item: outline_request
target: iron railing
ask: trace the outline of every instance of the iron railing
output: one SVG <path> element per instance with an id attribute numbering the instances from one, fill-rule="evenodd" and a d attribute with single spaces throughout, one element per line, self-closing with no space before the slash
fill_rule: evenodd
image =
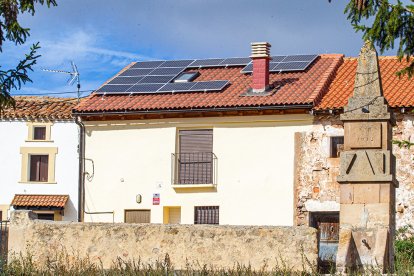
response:
<path id="1" fill-rule="evenodd" d="M 8 236 L 9 228 L 8 230 L 9 222 L 10 221 L 0 221 L 0 272 L 2 269 L 3 265 L 7 262 L 8 244 Z"/>
<path id="2" fill-rule="evenodd" d="M 189 153 L 172 153 L 172 181 L 173 185 L 180 185 L 203 184 L 211 184 L 216 185 L 217 162 L 217 158 L 215 154 L 211 152 L 193 152 Z"/>

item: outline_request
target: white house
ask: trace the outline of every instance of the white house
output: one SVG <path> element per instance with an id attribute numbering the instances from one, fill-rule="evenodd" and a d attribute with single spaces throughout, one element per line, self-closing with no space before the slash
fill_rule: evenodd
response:
<path id="1" fill-rule="evenodd" d="M 294 189 L 297 153 L 295 133 L 312 130 L 314 118 L 310 113 L 315 103 L 324 93 L 336 70 L 342 62 L 342 55 L 318 55 L 276 56 L 270 59 L 268 43 L 253 44 L 252 58 L 239 58 L 138 62 L 129 65 L 75 108 L 74 113 L 82 118 L 85 129 L 85 171 L 90 177 L 85 179 L 83 184 L 85 193 L 84 221 L 174 223 L 199 224 L 266 225 L 293 225 L 295 221 L 295 193 Z"/>
<path id="2" fill-rule="evenodd" d="M 38 213 L 39 218 L 55 220 L 76 221 L 78 217 L 78 182 L 79 168 L 78 153 L 79 129 L 71 114 L 72 108 L 77 104 L 77 100 L 72 98 L 28 97 L 15 97 L 16 103 L 16 108 L 7 109 L 0 113 L 0 130 L 2 141 L 2 146 L 0 150 L 0 217 L 4 220 L 8 218 L 11 210 L 16 209 L 29 209 Z"/>

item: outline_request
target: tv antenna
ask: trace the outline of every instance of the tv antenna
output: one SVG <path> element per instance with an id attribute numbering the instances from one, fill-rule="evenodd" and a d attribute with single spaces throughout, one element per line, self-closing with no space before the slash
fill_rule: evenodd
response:
<path id="1" fill-rule="evenodd" d="M 76 81 L 77 87 L 77 93 L 78 103 L 80 100 L 80 87 L 81 89 L 80 80 L 80 74 L 75 63 L 72 61 L 71 60 L 72 72 L 61 70 L 42 69 L 43 71 L 50 72 L 60 73 L 69 74 L 70 76 L 69 80 L 66 82 L 70 85 L 73 85 Z"/>

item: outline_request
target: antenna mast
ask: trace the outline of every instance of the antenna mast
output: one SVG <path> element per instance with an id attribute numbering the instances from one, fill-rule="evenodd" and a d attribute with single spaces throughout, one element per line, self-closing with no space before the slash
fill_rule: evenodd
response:
<path id="1" fill-rule="evenodd" d="M 80 80 L 80 74 L 75 63 L 72 61 L 71 60 L 72 72 L 67 71 L 59 70 L 41 69 L 44 70 L 42 71 L 60 73 L 69 74 L 70 76 L 69 80 L 66 82 L 70 85 L 73 85 L 76 81 L 77 87 L 77 92 L 78 104 L 80 100 L 80 87 L 81 89 Z"/>

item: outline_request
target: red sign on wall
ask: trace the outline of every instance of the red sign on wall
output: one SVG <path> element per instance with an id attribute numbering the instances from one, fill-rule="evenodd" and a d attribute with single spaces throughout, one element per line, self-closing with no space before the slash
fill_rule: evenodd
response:
<path id="1" fill-rule="evenodd" d="M 156 193 L 157 194 L 153 194 L 153 205 L 160 205 L 160 194 Z"/>

